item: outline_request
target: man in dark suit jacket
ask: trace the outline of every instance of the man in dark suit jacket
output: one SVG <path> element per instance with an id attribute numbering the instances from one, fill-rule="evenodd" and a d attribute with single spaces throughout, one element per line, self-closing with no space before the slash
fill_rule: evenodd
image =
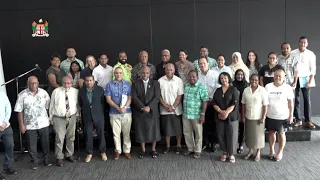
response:
<path id="1" fill-rule="evenodd" d="M 99 140 L 99 148 L 101 153 L 101 157 L 103 161 L 107 161 L 106 150 L 106 146 L 104 132 L 104 117 L 105 101 L 104 92 L 103 88 L 96 85 L 93 75 L 87 75 L 85 78 L 85 86 L 79 90 L 78 98 L 79 98 L 78 102 L 81 109 L 81 115 L 83 122 L 85 130 L 86 136 L 86 143 L 87 157 L 85 158 L 85 162 L 90 162 L 92 158 L 93 150 L 93 128 L 95 127 Z"/>
<path id="2" fill-rule="evenodd" d="M 156 142 L 161 139 L 160 130 L 160 119 L 159 108 L 160 90 L 160 86 L 158 81 L 151 79 L 149 79 L 150 75 L 150 68 L 146 66 L 141 69 L 141 80 L 135 81 L 132 87 L 132 105 L 133 115 L 135 119 L 135 137 L 137 142 L 141 144 L 141 150 L 139 158 L 143 158 L 145 154 L 145 143 L 152 143 L 152 158 L 157 158 L 158 154 L 156 151 Z"/>

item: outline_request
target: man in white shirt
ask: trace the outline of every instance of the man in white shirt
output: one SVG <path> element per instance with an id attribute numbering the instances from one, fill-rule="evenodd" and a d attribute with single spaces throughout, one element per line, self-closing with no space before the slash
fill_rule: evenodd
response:
<path id="1" fill-rule="evenodd" d="M 266 85 L 265 87 L 266 91 L 267 89 L 269 102 L 265 127 L 269 134 L 269 143 L 270 149 L 269 158 L 276 161 L 280 161 L 283 156 L 283 150 L 285 146 L 286 141 L 286 137 L 285 133 L 287 129 L 286 124 L 291 124 L 293 120 L 293 101 L 294 95 L 291 86 L 285 83 L 285 73 L 283 69 L 279 69 L 274 72 L 274 82 Z M 276 133 L 278 133 L 278 138 L 279 146 L 277 154 L 275 151 Z"/>
<path id="2" fill-rule="evenodd" d="M 200 58 L 198 62 L 199 64 L 200 72 L 198 73 L 199 81 L 201 84 L 205 85 L 208 91 L 208 98 L 209 96 L 208 106 L 206 110 L 205 118 L 205 122 L 203 128 L 203 150 L 211 146 L 211 150 L 216 153 L 217 149 L 216 146 L 218 143 L 216 131 L 216 124 L 214 121 L 214 114 L 215 110 L 214 110 L 211 102 L 213 97 L 214 93 L 219 86 L 218 82 L 219 72 L 215 71 L 209 69 L 208 62 L 206 58 Z"/>
<path id="3" fill-rule="evenodd" d="M 68 58 L 63 61 L 62 61 L 60 65 L 60 69 L 64 71 L 67 74 L 69 74 L 70 70 L 70 66 L 73 61 L 77 61 L 79 64 L 82 70 L 83 68 L 84 70 L 84 65 L 82 61 L 81 60 L 76 58 L 75 55 L 76 57 L 76 52 L 74 48 L 68 48 L 66 53 L 67 57 Z"/>
<path id="4" fill-rule="evenodd" d="M 28 150 L 30 155 L 32 159 L 32 170 L 37 170 L 39 161 L 37 154 L 37 149 L 38 135 L 39 135 L 43 153 L 44 161 L 44 166 L 49 166 L 53 165 L 49 161 L 49 124 L 50 126 L 47 110 L 49 108 L 50 98 L 48 94 L 44 89 L 38 88 L 39 83 L 37 77 L 31 76 L 27 79 L 28 88 L 20 92 L 15 106 L 14 111 L 18 113 L 19 129 L 22 134 L 26 133 L 28 140 Z"/>
<path id="5" fill-rule="evenodd" d="M 104 54 L 104 53 L 99 56 L 99 65 L 93 70 L 92 75 L 93 75 L 95 80 L 97 83 L 97 85 L 101 87 L 105 90 L 106 88 L 107 83 L 111 81 L 112 79 L 112 68 L 111 66 L 107 64 L 109 59 L 108 60 L 107 54 Z"/>
<path id="6" fill-rule="evenodd" d="M 298 78 L 295 90 L 295 99 L 294 116 L 296 120 L 295 127 L 298 127 L 302 125 L 302 123 L 300 113 L 300 89 L 301 89 L 304 101 L 304 112 L 305 126 L 309 128 L 314 129 L 315 127 L 313 123 L 311 121 L 311 101 L 310 97 L 311 91 L 310 93 L 311 87 L 315 87 L 315 81 L 314 77 L 316 73 L 316 58 L 315 54 L 311 51 L 307 49 L 308 43 L 307 37 L 306 36 L 302 36 L 299 40 L 299 48 L 292 51 L 291 54 L 297 58 L 298 62 L 297 66 L 297 70 Z"/>
<path id="7" fill-rule="evenodd" d="M 73 157 L 74 151 L 75 130 L 76 126 L 76 122 L 79 117 L 78 110 L 78 90 L 72 87 L 72 78 L 69 76 L 65 76 L 63 79 L 63 86 L 55 89 L 51 95 L 51 99 L 49 111 L 50 119 L 56 134 L 55 139 L 55 146 L 56 166 L 63 166 L 63 161 L 64 155 L 62 152 L 65 139 L 66 141 L 66 150 L 65 159 L 71 162 L 76 162 L 75 158 Z"/>
<path id="8" fill-rule="evenodd" d="M 18 172 L 13 169 L 12 169 L 14 150 L 14 146 L 13 131 L 10 125 L 9 119 L 10 121 L 11 113 L 12 111 L 10 102 L 7 96 L 4 92 L 0 92 L 0 98 L 2 102 L 1 104 L 0 102 L 0 138 L 4 147 L 4 152 L 5 152 L 4 156 L 3 167 L 4 172 L 8 174 L 18 174 L 16 173 Z M 1 173 L 0 174 L 0 180 L 5 179 Z"/>
<path id="9" fill-rule="evenodd" d="M 166 142 L 166 146 L 162 154 L 167 154 L 170 150 L 170 136 L 176 136 L 177 143 L 176 150 L 176 154 L 180 154 L 182 151 L 181 147 L 182 125 L 182 112 L 183 114 L 182 105 L 182 96 L 184 92 L 183 89 L 184 88 L 182 80 L 174 74 L 175 72 L 175 67 L 173 63 L 168 63 L 165 67 L 165 75 L 159 79 L 161 95 L 160 100 L 160 114 L 162 135 L 165 136 Z"/>

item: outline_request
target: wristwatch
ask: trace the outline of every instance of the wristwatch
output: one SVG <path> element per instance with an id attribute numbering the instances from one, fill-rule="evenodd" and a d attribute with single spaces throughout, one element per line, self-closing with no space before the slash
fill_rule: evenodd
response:
<path id="1" fill-rule="evenodd" d="M 144 107 L 139 110 L 144 111 Z"/>
<path id="2" fill-rule="evenodd" d="M 171 106 L 173 110 L 177 109 L 173 106 Z"/>

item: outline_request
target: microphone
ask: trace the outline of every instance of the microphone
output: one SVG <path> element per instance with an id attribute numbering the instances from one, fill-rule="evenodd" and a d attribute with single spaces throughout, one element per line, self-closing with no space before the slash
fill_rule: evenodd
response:
<path id="1" fill-rule="evenodd" d="M 37 64 L 35 64 L 35 67 L 41 71 L 42 72 L 43 72 L 39 65 Z"/>

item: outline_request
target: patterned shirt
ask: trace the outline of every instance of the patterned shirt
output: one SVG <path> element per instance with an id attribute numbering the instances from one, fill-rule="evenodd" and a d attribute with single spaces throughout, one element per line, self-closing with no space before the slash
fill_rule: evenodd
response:
<path id="1" fill-rule="evenodd" d="M 133 68 L 132 73 L 132 77 L 131 77 L 133 82 L 135 82 L 139 80 L 140 78 L 141 80 L 140 73 L 141 75 L 141 70 L 143 67 L 144 66 L 140 63 L 136 64 Z M 150 63 L 147 64 L 147 65 L 150 69 L 150 77 L 148 78 L 152 79 L 156 78 L 156 69 L 154 65 Z"/>
<path id="2" fill-rule="evenodd" d="M 131 96 L 131 85 L 128 81 L 124 80 L 122 80 L 119 83 L 114 80 L 113 80 L 107 84 L 105 91 L 105 96 L 110 96 L 112 101 L 120 107 L 123 96 L 124 95 L 129 96 L 127 97 Z M 109 114 L 121 114 L 115 108 L 111 106 L 110 109 Z M 129 106 L 126 111 L 126 113 L 131 113 L 131 109 L 130 106 Z"/>
<path id="3" fill-rule="evenodd" d="M 278 58 L 278 64 L 282 66 L 284 69 L 286 73 L 286 83 L 290 85 L 294 82 L 294 72 L 296 71 L 297 67 L 297 58 L 294 56 L 289 56 L 288 59 L 284 59 L 286 58 L 282 55 L 279 55 Z"/>
<path id="4" fill-rule="evenodd" d="M 207 56 L 209 69 L 211 69 L 216 66 L 217 66 L 216 60 L 214 58 L 208 57 Z M 201 71 L 198 63 L 198 59 L 194 61 L 194 65 L 197 72 L 200 72 Z"/>
<path id="5" fill-rule="evenodd" d="M 24 124 L 26 128 L 26 130 L 34 130 L 43 128 L 49 126 L 49 119 L 47 111 L 47 109 L 49 109 L 50 98 L 48 94 L 44 89 L 38 88 L 38 90 L 37 94 L 33 95 L 33 93 L 28 89 L 26 89 L 20 92 L 14 109 L 15 112 L 23 112 L 24 114 Z"/>
<path id="6" fill-rule="evenodd" d="M 132 70 L 132 66 L 127 63 L 125 64 L 123 64 L 119 62 L 113 67 L 112 76 L 113 74 L 113 80 L 115 79 L 114 72 L 114 71 L 117 67 L 121 67 L 123 71 L 123 80 L 125 80 L 131 83 L 131 76 Z"/>
<path id="7" fill-rule="evenodd" d="M 200 119 L 202 107 L 202 103 L 205 101 L 208 101 L 208 92 L 205 86 L 203 85 L 199 82 L 198 82 L 194 85 L 192 85 L 188 83 L 185 86 L 184 90 L 183 109 L 183 116 L 188 119 L 192 120 L 196 120 Z"/>
<path id="8" fill-rule="evenodd" d="M 179 73 L 179 76 L 183 82 L 183 84 L 186 84 L 188 81 L 188 75 L 191 70 L 195 70 L 194 64 L 192 62 L 188 61 L 186 61 L 183 68 L 181 68 L 181 61 L 179 61 L 175 63 L 177 65 Z"/>

